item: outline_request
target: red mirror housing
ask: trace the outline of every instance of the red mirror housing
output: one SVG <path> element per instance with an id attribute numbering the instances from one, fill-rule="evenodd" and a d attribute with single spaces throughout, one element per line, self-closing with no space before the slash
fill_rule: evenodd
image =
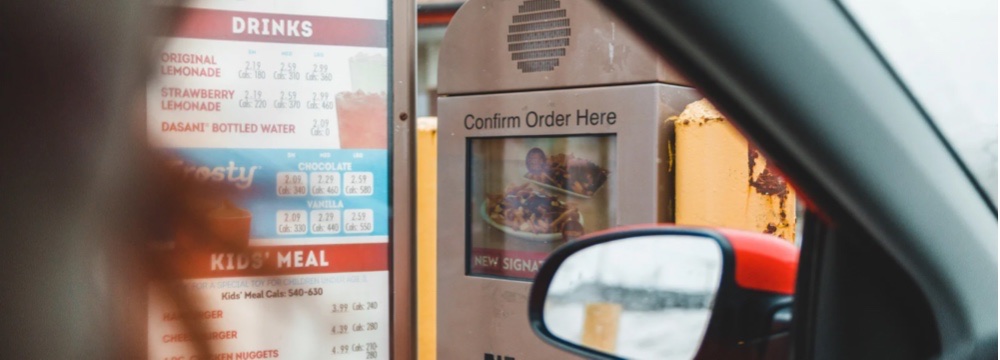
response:
<path id="1" fill-rule="evenodd" d="M 609 242 L 653 235 L 694 235 L 714 238 L 721 247 L 723 264 L 721 282 L 716 295 L 709 324 L 696 358 L 701 359 L 750 359 L 769 358 L 776 353 L 788 353 L 787 342 L 799 255 L 798 248 L 784 240 L 770 235 L 729 229 L 698 228 L 669 225 L 645 225 L 619 228 L 595 233 L 564 246 L 552 253 L 542 266 L 534 282 L 529 299 L 529 322 L 537 335 L 550 344 L 578 355 L 599 359 L 617 359 L 614 355 L 583 347 L 555 337 L 546 328 L 543 315 L 548 289 L 557 270 L 567 257 L 588 247 Z"/>

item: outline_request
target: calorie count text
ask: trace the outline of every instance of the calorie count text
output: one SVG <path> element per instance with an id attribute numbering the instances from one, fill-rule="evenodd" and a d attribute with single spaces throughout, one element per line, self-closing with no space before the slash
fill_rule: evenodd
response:
<path id="1" fill-rule="evenodd" d="M 337 196 L 341 194 L 341 180 L 339 172 L 312 172 L 310 175 L 310 182 L 311 184 L 310 191 L 313 196 Z"/>
<path id="2" fill-rule="evenodd" d="M 344 228 L 345 233 L 367 233 L 373 231 L 373 211 L 370 209 L 346 209 L 344 212 L 345 223 Z"/>
<path id="3" fill-rule="evenodd" d="M 304 77 L 298 61 L 304 61 L 301 59 L 293 61 L 296 54 L 292 51 L 280 51 L 280 55 L 289 59 L 269 64 L 257 59 L 258 53 L 257 49 L 248 49 L 247 54 L 252 58 L 243 60 L 236 65 L 237 78 L 245 80 L 267 80 L 269 73 L 266 68 L 277 69 L 269 74 L 272 80 L 292 81 L 298 80 L 332 82 L 334 77 L 330 69 L 331 65 L 322 61 L 327 55 L 322 52 L 313 52 L 312 56 L 320 62 L 305 60 L 307 72 Z M 164 63 L 160 72 L 164 75 L 210 77 L 222 77 L 223 73 L 221 63 L 216 61 L 217 54 L 176 53 L 164 52 L 160 61 Z M 215 67 L 203 67 L 203 66 L 211 65 Z"/>
<path id="4" fill-rule="evenodd" d="M 280 91 L 276 99 L 270 102 L 263 99 L 264 93 L 259 90 L 244 90 L 245 96 L 239 102 L 240 108 L 253 109 L 265 109 L 272 105 L 275 109 L 298 109 L 302 107 L 301 101 L 297 97 L 296 91 Z M 268 76 L 267 66 L 260 60 L 251 59 L 243 61 L 236 66 L 237 78 L 251 80 L 266 80 Z M 298 63 L 293 61 L 282 61 L 276 64 L 277 70 L 272 72 L 271 78 L 275 80 L 299 80 L 303 79 Z M 326 82 L 333 81 L 333 74 L 330 70 L 330 65 L 325 63 L 311 62 L 311 68 L 303 78 L 307 81 L 322 81 Z M 316 110 L 334 110 L 334 102 L 330 98 L 329 92 L 322 91 L 314 92 L 312 98 L 307 104 L 306 108 Z M 211 60 L 204 61 L 207 64 L 216 64 L 214 55 L 198 55 Z M 294 56 L 292 51 L 282 51 L 280 55 L 288 57 Z M 319 52 L 315 52 L 312 57 L 323 58 L 327 55 Z M 252 57 L 257 55 L 257 50 L 249 50 L 248 52 Z M 221 74 L 221 69 L 216 71 Z"/>
<path id="5" fill-rule="evenodd" d="M 331 136 L 330 123 L 329 119 L 313 119 L 313 125 L 309 132 L 313 136 Z"/>
<path id="6" fill-rule="evenodd" d="M 317 296 L 322 296 L 325 290 L 321 287 L 316 287 L 314 288 L 310 288 L 306 289 L 304 288 L 300 288 L 290 289 L 288 292 L 288 296 L 291 297 Z"/>
<path id="7" fill-rule="evenodd" d="M 314 210 L 310 212 L 311 232 L 315 234 L 335 234 L 341 232 L 341 214 L 339 210 Z"/>
<path id="8" fill-rule="evenodd" d="M 278 69 L 271 74 L 271 78 L 275 80 L 300 80 L 329 82 L 333 80 L 333 75 L 328 64 L 313 63 L 311 69 L 303 75 L 296 62 L 285 61 L 279 63 L 277 67 Z M 267 72 L 260 61 L 245 61 L 242 69 L 237 72 L 240 79 L 261 80 L 267 79 Z"/>
<path id="9" fill-rule="evenodd" d="M 378 359 L 379 343 L 372 341 L 367 342 L 351 342 L 333 346 L 330 354 L 337 355 L 363 354 L 366 359 Z M 351 322 L 333 324 L 330 328 L 330 334 L 334 336 L 348 335 L 354 333 L 360 334 L 379 331 L 381 327 L 378 321 L 353 321 Z M 358 301 L 349 303 L 345 302 L 332 304 L 330 312 L 334 314 L 361 313 L 372 311 L 378 311 L 380 306 L 378 301 Z"/>
<path id="10" fill-rule="evenodd" d="M 273 73 L 273 78 L 279 80 L 299 80 L 302 78 L 301 73 L 298 69 L 298 63 L 291 61 L 281 61 L 278 65 L 278 70 Z M 267 73 L 259 60 L 249 60 L 244 62 L 244 69 L 239 71 L 239 78 L 246 79 L 262 80 L 267 78 Z M 333 80 L 333 75 L 328 64 L 312 62 L 311 70 L 306 73 L 304 79 L 308 81 L 323 81 L 328 82 Z M 325 52 L 313 52 L 311 57 L 318 58 L 326 58 Z M 296 53 L 292 51 L 281 51 L 281 55 L 285 57 L 293 57 Z M 247 54 L 253 56 L 259 55 L 256 49 L 248 49 Z"/>
<path id="11" fill-rule="evenodd" d="M 295 287 L 291 288 L 280 288 L 263 290 L 222 293 L 222 300 L 248 300 L 265 299 L 278 298 L 311 297 L 324 295 L 324 289 L 321 287 L 312 287 L 308 288 L 302 287 Z"/>
<path id="12" fill-rule="evenodd" d="M 377 301 L 354 301 L 356 302 L 344 303 L 333 303 L 331 306 L 331 313 L 345 313 L 353 311 L 361 311 L 378 310 L 381 304 Z"/>
<path id="13" fill-rule="evenodd" d="M 238 73 L 239 78 L 244 79 L 254 79 L 261 80 L 266 79 L 266 71 L 262 67 L 261 61 L 245 61 L 245 65 L 244 69 L 240 70 Z"/>
<path id="14" fill-rule="evenodd" d="M 277 196 L 305 196 L 308 191 L 306 172 L 277 172 Z"/>
<path id="15" fill-rule="evenodd" d="M 315 196 L 370 196 L 374 194 L 374 174 L 370 172 L 356 172 L 318 171 L 308 172 L 301 171 L 297 172 L 279 172 L 276 179 L 278 196 L 304 196 L 308 194 Z M 374 214 L 372 209 L 347 209 L 342 212 L 338 210 L 312 210 L 307 218 L 305 211 L 291 210 L 279 211 L 275 231 L 280 235 L 330 234 L 349 233 L 361 234 L 374 232 Z"/>
<path id="16" fill-rule="evenodd" d="M 274 71 L 273 78 L 277 80 L 299 80 L 301 77 L 301 72 L 298 70 L 297 63 L 291 62 L 281 62 L 278 70 Z"/>
<path id="17" fill-rule="evenodd" d="M 297 91 L 281 91 L 273 101 L 264 100 L 265 94 L 263 90 L 244 90 L 244 98 L 234 99 L 238 104 L 239 108 L 260 110 L 270 108 L 282 110 L 294 110 L 303 108 L 302 102 L 297 96 Z M 252 59 L 243 61 L 236 66 L 237 78 L 251 80 L 264 80 L 268 78 L 267 64 L 260 60 Z M 303 78 L 298 62 L 290 61 L 282 61 L 275 64 L 278 69 L 272 73 L 272 80 L 299 80 Z M 311 68 L 304 77 L 307 81 L 318 81 L 329 82 L 333 80 L 333 75 L 330 69 L 331 65 L 320 62 L 310 62 Z M 330 98 L 329 92 L 321 91 L 313 91 L 311 100 L 304 107 L 311 110 L 330 111 L 335 109 L 335 103 Z M 313 128 L 310 134 L 314 136 L 330 136 L 332 132 L 328 126 L 318 126 L 314 124 Z M 205 63 L 215 65 L 215 55 L 199 55 L 209 59 Z M 316 52 L 311 55 L 316 58 L 323 58 L 327 55 L 322 52 Z M 281 55 L 287 57 L 293 56 L 293 51 L 282 51 Z M 214 76 L 221 77 L 222 68 L 218 68 Z M 258 52 L 252 49 L 247 52 L 252 56 L 256 56 Z M 214 105 L 214 109 L 218 109 L 221 105 Z M 181 73 L 175 74 L 171 75 L 184 75 Z"/>
<path id="18" fill-rule="evenodd" d="M 379 323 L 376 321 L 367 321 L 365 322 L 359 322 L 351 324 L 339 324 L 331 326 L 331 334 L 336 335 L 343 335 L 351 333 L 377 331 L 379 330 Z"/>
<path id="19" fill-rule="evenodd" d="M 330 92 L 322 91 L 320 92 L 312 92 L 312 99 L 307 102 L 306 108 L 315 110 L 319 109 L 328 110 L 333 110 L 335 106 L 334 101 L 330 99 Z"/>
<path id="20" fill-rule="evenodd" d="M 262 90 L 244 90 L 244 96 L 239 102 L 239 107 L 244 108 L 262 109 L 267 108 L 268 104 L 264 98 Z"/>
<path id="21" fill-rule="evenodd" d="M 238 100 L 238 107 L 245 109 L 266 109 L 270 107 L 280 110 L 293 110 L 302 108 L 302 102 L 298 96 L 298 91 L 278 91 L 278 95 L 273 101 L 268 102 L 263 90 L 254 90 L 248 89 L 243 91 L 243 97 Z M 329 92 L 319 92 L 313 91 L 310 99 L 305 103 L 305 109 L 329 111 L 335 109 L 335 103 L 330 98 Z"/>
<path id="22" fill-rule="evenodd" d="M 278 99 L 274 100 L 273 105 L 275 109 L 297 109 L 301 108 L 302 103 L 298 98 L 298 91 L 281 91 Z"/>
<path id="23" fill-rule="evenodd" d="M 307 218 L 305 210 L 278 210 L 277 233 L 281 235 L 302 235 L 308 232 L 315 234 L 336 234 L 342 231 L 349 233 L 369 233 L 374 230 L 373 209 L 347 209 L 342 212 L 338 210 L 327 210 L 312 210 Z M 346 223 L 342 223 L 341 218 L 342 213 Z"/>
<path id="24" fill-rule="evenodd" d="M 303 235 L 307 233 L 308 229 L 308 220 L 305 214 L 305 211 L 299 210 L 279 210 L 277 213 L 277 221 L 276 228 L 278 235 Z"/>
<path id="25" fill-rule="evenodd" d="M 340 185 L 340 172 L 322 172 L 317 177 L 317 172 L 278 172 L 277 177 L 277 196 L 304 196 L 308 194 L 315 196 L 334 196 L 341 195 L 341 190 L 345 196 L 370 196 L 374 194 L 374 175 L 370 172 L 344 172 L 344 186 Z M 310 188 L 309 183 L 314 185 Z"/>
<path id="26" fill-rule="evenodd" d="M 333 81 L 333 75 L 329 71 L 329 66 L 325 64 L 313 64 L 313 68 L 312 71 L 306 74 L 306 81 Z"/>
<path id="27" fill-rule="evenodd" d="M 368 196 L 373 194 L 374 190 L 374 180 L 371 172 L 346 172 L 345 177 L 344 193 L 348 196 Z"/>
<path id="28" fill-rule="evenodd" d="M 367 342 L 365 343 L 355 343 L 338 345 L 333 347 L 331 353 L 334 355 L 343 355 L 360 353 L 365 355 L 365 359 L 378 359 L 378 344 L 375 342 Z"/>

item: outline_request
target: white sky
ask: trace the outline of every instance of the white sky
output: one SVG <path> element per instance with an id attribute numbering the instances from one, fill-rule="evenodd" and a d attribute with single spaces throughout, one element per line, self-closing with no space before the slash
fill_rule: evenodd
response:
<path id="1" fill-rule="evenodd" d="M 873 40 L 936 123 L 996 202 L 998 181 L 997 155 L 998 115 L 998 31 L 997 22 L 998 6 L 996 0 L 843 0 L 842 2 Z"/>

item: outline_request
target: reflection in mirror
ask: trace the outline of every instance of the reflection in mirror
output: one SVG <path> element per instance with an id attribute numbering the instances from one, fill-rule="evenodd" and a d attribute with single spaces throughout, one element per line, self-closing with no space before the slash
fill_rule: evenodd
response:
<path id="1" fill-rule="evenodd" d="M 548 289 L 543 316 L 544 325 L 555 336 L 568 342 L 625 358 L 638 359 L 690 359 L 696 355 L 708 325 L 715 296 L 720 285 L 722 266 L 722 250 L 713 238 L 690 235 L 658 235 L 632 238 L 598 244 L 572 254 L 559 266 Z"/>

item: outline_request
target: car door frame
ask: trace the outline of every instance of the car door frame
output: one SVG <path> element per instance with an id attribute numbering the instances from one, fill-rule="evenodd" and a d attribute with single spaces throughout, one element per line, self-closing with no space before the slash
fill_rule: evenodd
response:
<path id="1" fill-rule="evenodd" d="M 944 357 L 997 356 L 997 208 L 931 121 L 929 115 L 841 5 L 831 0 L 688 1 L 602 0 L 685 75 L 779 166 L 806 199 L 819 222 L 807 230 L 797 293 L 793 342 L 795 358 L 835 357 L 837 348 L 851 347 L 860 355 L 868 348 L 902 346 L 925 340 L 921 335 L 861 344 L 845 329 L 817 319 L 856 319 L 846 324 L 866 325 L 876 332 L 892 331 L 912 325 L 932 329 L 939 342 L 939 350 Z M 838 302 L 831 299 L 863 295 L 891 307 L 903 294 L 917 297 L 914 303 L 927 302 L 906 312 L 882 318 L 862 318 L 866 301 Z M 866 267 L 883 275 L 881 282 L 910 281 L 913 288 L 880 288 L 863 274 L 847 272 L 862 254 L 882 252 L 881 256 L 864 257 Z M 868 281 L 870 285 L 831 287 L 833 283 L 850 285 Z"/>

